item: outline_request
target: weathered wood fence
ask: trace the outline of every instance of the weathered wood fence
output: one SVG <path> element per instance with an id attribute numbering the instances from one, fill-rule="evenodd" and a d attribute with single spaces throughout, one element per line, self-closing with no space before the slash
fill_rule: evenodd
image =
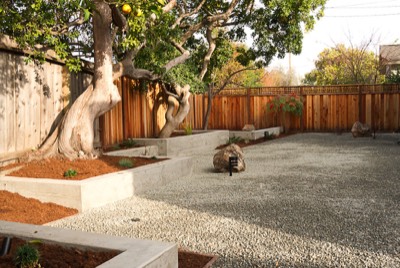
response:
<path id="1" fill-rule="evenodd" d="M 54 126 L 57 121 L 63 114 L 64 109 L 83 91 L 87 82 L 91 79 L 91 75 L 83 72 L 76 75 L 71 75 L 66 69 L 65 64 L 48 54 L 46 62 L 42 65 L 32 62 L 26 63 L 27 53 L 18 49 L 16 44 L 7 37 L 0 35 L 0 164 L 15 159 L 28 152 L 38 147 L 45 139 Z M 99 143 L 99 136 L 97 132 L 97 140 Z"/>

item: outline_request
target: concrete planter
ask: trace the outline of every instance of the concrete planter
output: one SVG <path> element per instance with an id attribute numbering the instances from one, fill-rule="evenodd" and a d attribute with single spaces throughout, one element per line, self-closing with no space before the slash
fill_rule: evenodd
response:
<path id="1" fill-rule="evenodd" d="M 266 137 L 265 136 L 267 132 L 269 134 L 267 135 L 272 135 L 279 136 L 283 131 L 283 127 L 271 127 L 273 128 L 268 128 L 255 130 L 249 131 L 230 131 L 229 133 L 229 137 L 239 137 L 245 140 L 255 140 Z"/>
<path id="2" fill-rule="evenodd" d="M 167 138 L 149 138 L 133 139 L 137 144 L 145 146 L 157 146 L 159 156 L 165 156 L 169 157 L 174 156 L 187 156 L 194 155 L 200 152 L 208 151 L 213 150 L 220 145 L 225 144 L 229 138 L 229 131 L 225 130 L 215 130 L 217 131 L 198 132 L 194 131 L 192 135 L 186 135 L 178 136 Z"/>
<path id="3" fill-rule="evenodd" d="M 18 193 L 26 197 L 35 198 L 43 202 L 52 202 L 64 206 L 77 209 L 81 212 L 87 210 L 105 205 L 109 203 L 124 199 L 143 192 L 166 184 L 171 181 L 187 176 L 191 175 L 193 167 L 192 159 L 189 157 L 180 157 L 171 159 L 140 167 L 102 175 L 78 181 L 70 180 L 65 180 L 29 178 L 25 178 L 9 176 L 0 176 L 0 190 L 5 190 L 11 192 Z"/>
<path id="4" fill-rule="evenodd" d="M 63 246 L 72 246 L 77 248 L 88 249 L 115 250 L 122 252 L 118 255 L 97 267 L 102 268 L 115 268 L 138 267 L 148 268 L 153 267 L 165 267 L 178 268 L 178 249 L 177 244 L 154 241 L 112 236 L 64 229 L 46 226 L 42 226 L 16 223 L 4 221 L 0 221 L 0 235 L 5 236 L 17 237 L 30 240 L 38 240 Z"/>

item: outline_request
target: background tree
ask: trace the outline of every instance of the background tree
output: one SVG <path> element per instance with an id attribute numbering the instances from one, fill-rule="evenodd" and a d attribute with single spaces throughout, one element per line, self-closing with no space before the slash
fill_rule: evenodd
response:
<path id="1" fill-rule="evenodd" d="M 327 85 L 350 84 L 370 84 L 381 83 L 384 81 L 384 77 L 379 73 L 379 58 L 375 53 L 369 50 L 372 41 L 370 41 L 358 46 L 349 45 L 351 47 L 347 47 L 343 44 L 339 44 L 334 47 L 325 49 L 320 53 L 315 63 L 316 68 L 306 75 L 303 81 L 304 84 L 315 85 Z"/>
<path id="2" fill-rule="evenodd" d="M 92 58 L 94 62 L 94 74 L 92 83 L 71 106 L 56 130 L 40 149 L 40 154 L 60 154 L 70 158 L 95 156 L 97 152 L 93 148 L 93 123 L 95 118 L 108 111 L 122 99 L 113 81 L 122 76 L 138 79 L 160 82 L 168 96 L 168 102 L 171 106 L 175 98 L 180 104 L 178 111 L 174 117 L 171 109 L 167 108 L 167 122 L 160 134 L 167 137 L 189 110 L 188 97 L 193 78 L 203 81 L 217 45 L 213 31 L 223 28 L 230 41 L 243 41 L 246 37 L 244 29 L 249 28 L 252 32 L 253 43 L 251 49 L 252 55 L 266 66 L 275 55 L 282 57 L 288 52 L 296 54 L 300 52 L 304 29 L 312 28 L 316 19 L 322 16 L 326 0 L 288 0 L 276 1 L 234 0 L 230 1 L 220 0 L 211 1 L 201 0 L 189 1 L 171 0 L 167 3 L 162 0 L 153 1 L 143 0 L 116 0 L 112 1 L 100 0 L 5 0 L 0 3 L 0 32 L 14 37 L 21 47 L 31 51 L 36 59 L 42 58 L 46 49 L 53 48 L 61 59 L 65 60 L 70 69 L 79 70 L 79 57 Z M 207 48 L 201 59 L 200 69 L 194 70 L 188 61 L 202 42 Z M 131 12 L 127 8 L 121 9 L 126 4 L 130 4 Z"/>
<path id="3" fill-rule="evenodd" d="M 207 95 L 208 99 L 207 109 L 203 121 L 203 129 L 207 130 L 212 107 L 213 98 L 223 90 L 228 87 L 255 87 L 260 85 L 261 75 L 263 72 L 263 68 L 257 67 L 258 63 L 254 62 L 254 56 L 251 50 L 249 50 L 244 44 L 235 44 L 228 41 L 230 40 L 224 40 L 224 45 L 219 45 L 214 58 L 210 63 L 210 66 L 206 74 L 205 81 L 208 85 Z"/>
<path id="4" fill-rule="evenodd" d="M 287 70 L 289 71 L 284 70 L 284 68 L 280 66 L 272 69 L 268 71 L 266 71 L 261 80 L 261 82 L 262 86 L 267 87 L 272 87 L 276 86 L 278 87 L 285 86 L 289 86 L 292 84 L 297 84 L 298 82 L 295 71 L 293 70 Z M 291 72 L 291 74 L 288 73 Z"/>

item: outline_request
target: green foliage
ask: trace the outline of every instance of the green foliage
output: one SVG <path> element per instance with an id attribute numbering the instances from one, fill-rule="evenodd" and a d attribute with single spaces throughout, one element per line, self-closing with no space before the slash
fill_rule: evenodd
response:
<path id="1" fill-rule="evenodd" d="M 17 248 L 16 253 L 14 259 L 15 266 L 19 268 L 40 268 L 41 266 L 39 263 L 40 254 L 37 248 L 29 243 L 27 243 Z"/>
<path id="2" fill-rule="evenodd" d="M 290 94 L 291 95 L 277 96 L 273 97 L 267 104 L 267 111 L 272 112 L 276 114 L 282 112 L 288 112 L 293 114 L 297 116 L 301 116 L 302 115 L 303 107 L 303 103 L 302 98 L 298 96 L 294 93 Z"/>
<path id="3" fill-rule="evenodd" d="M 162 8 L 168 2 L 164 0 L 151 1 L 143 0 L 116 0 L 108 2 L 119 8 L 124 4 L 129 4 L 133 11 L 125 16 L 129 27 L 123 31 L 117 31 L 112 48 L 114 62 L 120 61 L 128 50 L 137 48 L 145 43 L 137 52 L 134 59 L 135 67 L 149 70 L 155 74 L 159 74 L 166 83 L 190 84 L 192 92 L 203 92 L 205 88 L 203 82 L 212 83 L 213 70 L 220 68 L 232 58 L 233 51 L 230 42 L 243 42 L 246 37 L 244 29 L 250 28 L 254 41 L 251 48 L 241 51 L 234 57 L 243 66 L 254 64 L 256 59 L 265 67 L 275 55 L 282 57 L 288 52 L 300 53 L 304 29 L 311 29 L 316 19 L 321 18 L 326 0 L 293 0 L 271 1 L 263 0 L 256 5 L 250 0 L 239 1 L 230 15 L 229 21 L 230 27 L 217 27 L 213 33 L 216 44 L 216 48 L 211 58 L 208 72 L 202 82 L 198 79 L 208 45 L 205 38 L 205 28 L 219 23 L 200 24 L 216 14 L 224 14 L 232 2 L 222 0 L 206 1 L 201 9 L 196 9 L 201 1 L 178 1 L 177 7 L 172 12 L 163 12 Z M 73 71 L 80 71 L 80 58 L 93 58 L 93 30 L 94 0 L 56 0 L 52 1 L 38 0 L 6 0 L 0 2 L 0 32 L 14 37 L 21 48 L 30 49 L 35 59 L 43 59 L 44 54 L 38 45 L 54 49 L 60 58 L 66 61 L 68 68 Z M 163 68 L 167 63 L 181 54 L 174 42 L 191 53 L 191 58 L 168 72 Z M 180 24 L 174 25 L 182 11 L 194 13 L 189 16 L 182 16 Z M 188 29 L 195 25 L 192 37 L 182 39 Z M 256 79 L 250 78 L 248 84 L 253 84 Z M 70 26 L 75 22 L 82 19 L 81 23 Z M 110 30 L 114 30 L 114 24 Z"/>
<path id="4" fill-rule="evenodd" d="M 121 142 L 121 146 L 130 148 L 135 146 L 137 145 L 136 141 L 132 140 L 134 139 L 129 138 Z"/>
<path id="5" fill-rule="evenodd" d="M 78 174 L 77 171 L 71 168 L 69 169 L 68 170 L 64 172 L 64 177 L 73 177 L 77 175 Z"/>
<path id="6" fill-rule="evenodd" d="M 229 137 L 229 138 L 226 144 L 235 144 L 241 142 L 243 142 L 243 138 L 234 136 L 233 137 Z"/>
<path id="7" fill-rule="evenodd" d="M 272 133 L 270 133 L 267 131 L 265 131 L 264 134 L 264 139 L 267 140 L 271 140 L 276 138 L 276 135 Z"/>
<path id="8" fill-rule="evenodd" d="M 193 130 L 191 125 L 189 122 L 188 124 L 184 124 L 183 127 L 185 135 L 191 135 L 193 134 Z"/>
<path id="9" fill-rule="evenodd" d="M 369 84 L 382 83 L 384 77 L 378 73 L 378 57 L 375 53 L 368 51 L 364 48 L 347 48 L 342 43 L 332 48 L 324 49 L 319 55 L 315 65 L 316 68 L 309 73 L 305 75 L 304 84 L 315 85 L 326 85 L 349 84 Z"/>
<path id="10" fill-rule="evenodd" d="M 128 168 L 132 168 L 134 165 L 133 161 L 127 158 L 122 158 L 124 159 L 119 160 L 118 164 L 123 167 Z"/>
<path id="11" fill-rule="evenodd" d="M 390 74 L 386 76 L 385 83 L 390 83 L 399 84 L 400 82 L 400 70 L 398 69 L 395 70 L 391 72 L 390 73 Z"/>

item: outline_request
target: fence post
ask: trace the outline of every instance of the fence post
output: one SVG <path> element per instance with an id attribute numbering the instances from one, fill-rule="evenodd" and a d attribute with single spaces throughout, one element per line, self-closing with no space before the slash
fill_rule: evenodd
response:
<path id="1" fill-rule="evenodd" d="M 358 121 L 364 123 L 366 122 L 363 122 L 362 113 L 363 108 L 362 105 L 362 90 L 360 85 L 356 86 L 358 87 Z"/>
<path id="2" fill-rule="evenodd" d="M 247 88 L 247 114 L 248 116 L 246 124 L 251 124 L 255 122 L 251 122 L 250 106 L 250 88 Z"/>
<path id="3" fill-rule="evenodd" d="M 306 106 L 306 101 L 303 97 L 303 88 L 301 85 L 299 94 L 300 96 L 300 100 L 301 100 L 303 104 L 303 108 L 302 113 L 300 117 L 300 131 L 303 132 L 304 132 L 304 117 L 305 113 L 304 113 Z"/>

